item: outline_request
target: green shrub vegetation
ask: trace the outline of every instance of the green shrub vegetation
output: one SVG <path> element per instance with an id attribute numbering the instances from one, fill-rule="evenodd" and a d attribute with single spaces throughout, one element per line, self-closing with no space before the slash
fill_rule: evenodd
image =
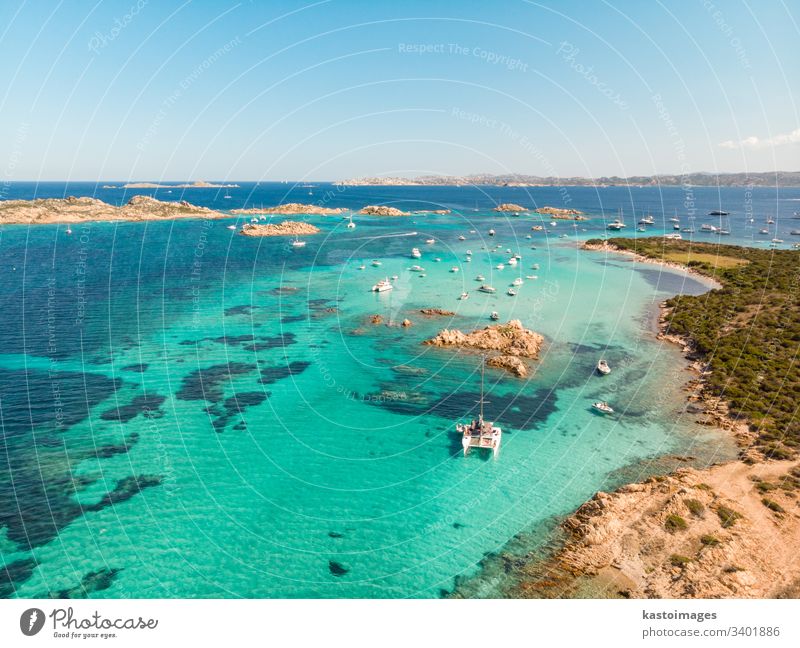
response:
<path id="1" fill-rule="evenodd" d="M 704 505 L 699 501 L 695 499 L 688 499 L 684 501 L 684 503 L 693 516 L 700 517 L 704 514 L 705 509 Z"/>
<path id="2" fill-rule="evenodd" d="M 673 533 L 680 530 L 685 530 L 688 526 L 688 525 L 685 519 L 679 515 L 675 514 L 671 514 L 666 517 L 665 523 L 665 527 L 668 531 Z"/>
<path id="3" fill-rule="evenodd" d="M 705 546 L 715 546 L 720 544 L 720 540 L 714 536 L 709 534 L 705 534 L 700 537 L 700 542 Z"/>
<path id="4" fill-rule="evenodd" d="M 666 303 L 671 308 L 667 331 L 691 340 L 699 356 L 707 362 L 711 370 L 707 385 L 711 393 L 721 397 L 729 404 L 731 417 L 745 419 L 758 435 L 760 449 L 774 459 L 793 458 L 800 447 L 800 304 L 800 252 L 789 250 L 770 250 L 653 238 L 612 238 L 607 242 L 619 249 L 630 251 L 655 259 L 685 262 L 694 269 L 717 280 L 723 287 L 698 296 L 675 296 Z M 589 243 L 602 243 L 598 238 Z"/>
<path id="5" fill-rule="evenodd" d="M 723 528 L 731 528 L 737 521 L 743 517 L 740 513 L 724 505 L 719 505 L 716 512 Z"/>
<path id="6" fill-rule="evenodd" d="M 770 499 L 766 498 L 762 498 L 762 502 L 766 507 L 774 512 L 779 513 L 785 513 L 785 509 L 781 505 L 774 501 Z"/>
<path id="7" fill-rule="evenodd" d="M 674 566 L 680 567 L 684 567 L 693 561 L 691 558 L 683 555 L 677 554 L 672 554 L 670 557 L 670 563 Z"/>

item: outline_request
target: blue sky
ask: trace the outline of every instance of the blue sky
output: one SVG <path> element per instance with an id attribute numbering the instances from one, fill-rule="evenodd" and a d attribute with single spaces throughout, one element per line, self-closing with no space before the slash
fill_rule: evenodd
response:
<path id="1" fill-rule="evenodd" d="M 800 14 L 797 1 L 567 2 L 405 1 L 250 2 L 137 0 L 5 2 L 0 5 L 0 50 L 3 54 L 4 82 L 0 91 L 0 162 L 7 180 L 181 179 L 340 179 L 354 176 L 484 172 L 595 176 L 710 171 L 800 170 L 800 121 L 797 101 L 800 84 Z"/>

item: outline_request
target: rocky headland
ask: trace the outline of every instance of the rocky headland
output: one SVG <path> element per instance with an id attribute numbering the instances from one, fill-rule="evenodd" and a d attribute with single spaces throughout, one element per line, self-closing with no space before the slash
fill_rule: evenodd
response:
<path id="1" fill-rule="evenodd" d="M 505 324 L 493 325 L 468 333 L 455 329 L 444 329 L 433 338 L 423 343 L 427 345 L 487 352 L 487 365 L 507 370 L 519 377 L 527 376 L 529 371 L 524 359 L 536 359 L 544 341 L 543 337 L 539 334 L 524 328 L 520 320 L 512 320 Z"/>
<path id="2" fill-rule="evenodd" d="M 295 236 L 316 234 L 320 232 L 319 228 L 308 223 L 291 221 L 283 221 L 278 224 L 245 224 L 242 228 L 239 233 L 246 236 L 260 237 L 283 236 Z"/>
<path id="3" fill-rule="evenodd" d="M 231 210 L 232 214 L 252 215 L 257 214 L 292 215 L 300 214 L 309 215 L 338 215 L 346 212 L 346 208 L 327 208 L 314 205 L 297 203 L 288 203 L 286 204 L 264 208 L 257 208 L 235 209 Z"/>
<path id="4" fill-rule="evenodd" d="M 161 220 L 184 218 L 221 218 L 223 214 L 207 208 L 193 205 L 185 201 L 169 202 L 158 200 L 148 196 L 139 195 L 131 198 L 124 206 L 114 206 L 95 198 L 87 197 L 70 197 L 62 199 L 45 199 L 0 201 L 0 224 L 50 224 L 59 223 L 70 224 L 89 221 L 138 221 Z"/>

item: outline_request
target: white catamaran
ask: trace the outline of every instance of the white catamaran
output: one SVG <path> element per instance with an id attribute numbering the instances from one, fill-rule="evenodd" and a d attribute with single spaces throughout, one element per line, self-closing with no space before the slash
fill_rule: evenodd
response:
<path id="1" fill-rule="evenodd" d="M 456 428 L 457 432 L 462 434 L 462 445 L 465 457 L 471 448 L 491 449 L 495 458 L 499 452 L 502 436 L 502 431 L 500 427 L 496 427 L 492 422 L 484 421 L 483 415 L 484 397 L 484 377 L 485 357 L 481 362 L 481 391 L 479 403 L 480 409 L 478 418 L 473 420 L 468 424 L 457 423 Z"/>

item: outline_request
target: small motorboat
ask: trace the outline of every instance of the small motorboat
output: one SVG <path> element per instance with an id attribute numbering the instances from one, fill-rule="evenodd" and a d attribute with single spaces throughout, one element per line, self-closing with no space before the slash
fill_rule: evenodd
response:
<path id="1" fill-rule="evenodd" d="M 496 292 L 496 289 L 489 285 L 485 284 L 480 286 L 478 290 L 481 292 L 486 293 L 492 294 Z"/>
<path id="2" fill-rule="evenodd" d="M 465 239 L 467 238 L 462 235 L 461 234 L 458 238 L 459 241 L 462 241 L 467 240 Z"/>
<path id="3" fill-rule="evenodd" d="M 399 277 L 398 275 L 393 275 L 391 278 L 392 281 L 397 281 Z"/>
<path id="4" fill-rule="evenodd" d="M 470 256 L 472 255 L 472 251 L 469 249 L 464 253 L 468 256 Z"/>
<path id="5" fill-rule="evenodd" d="M 512 283 L 513 286 L 519 286 L 523 285 L 524 281 L 520 278 L 516 278 Z"/>
<path id="6" fill-rule="evenodd" d="M 536 275 L 526 275 L 526 278 L 530 280 L 534 280 L 538 279 L 538 276 Z"/>
<path id="7" fill-rule="evenodd" d="M 499 314 L 495 311 L 493 311 L 490 316 L 490 320 L 494 321 L 498 321 L 499 319 Z"/>
<path id="8" fill-rule="evenodd" d="M 378 260 L 373 260 L 371 265 L 375 267 L 378 267 L 382 265 L 380 261 Z"/>
<path id="9" fill-rule="evenodd" d="M 424 270 L 425 269 L 418 265 L 415 265 L 410 268 L 410 271 L 417 272 L 423 272 Z"/>
<path id="10" fill-rule="evenodd" d="M 469 294 L 465 292 L 462 292 L 459 298 L 461 300 L 466 300 L 469 298 Z"/>
<path id="11" fill-rule="evenodd" d="M 761 229 L 759 232 L 759 234 L 763 235 L 767 235 L 769 234 L 769 230 L 767 229 Z"/>
<path id="12" fill-rule="evenodd" d="M 72 232 L 71 228 L 67 227 L 65 231 L 65 232 L 67 235 L 71 235 L 72 233 Z"/>
<path id="13" fill-rule="evenodd" d="M 235 225 L 229 225 L 228 224 L 227 229 L 231 230 L 235 230 L 237 229 Z"/>
<path id="14" fill-rule="evenodd" d="M 673 230 L 675 230 L 679 231 L 681 228 L 679 223 L 675 223 L 673 226 Z"/>
<path id="15" fill-rule="evenodd" d="M 459 268 L 457 267 L 451 267 L 450 271 L 451 273 L 455 273 L 459 272 Z"/>
<path id="16" fill-rule="evenodd" d="M 597 412 L 603 414 L 613 414 L 614 412 L 613 408 L 605 401 L 599 401 L 592 404 L 592 409 Z"/>
<path id="17" fill-rule="evenodd" d="M 434 257 L 434 262 L 441 262 L 442 259 L 440 257 L 436 257 L 435 259 Z"/>
<path id="18" fill-rule="evenodd" d="M 306 241 L 297 239 L 296 239 L 292 242 L 292 246 L 296 248 L 304 247 L 306 245 Z"/>
<path id="19" fill-rule="evenodd" d="M 371 290 L 374 292 L 383 292 L 390 291 L 394 288 L 388 278 L 385 278 L 373 286 Z"/>
<path id="20" fill-rule="evenodd" d="M 537 270 L 541 267 L 540 266 L 538 263 L 534 263 L 531 267 L 532 269 Z"/>
<path id="21" fill-rule="evenodd" d="M 509 265 L 514 266 L 517 264 L 517 260 L 515 257 L 511 257 L 508 261 L 508 263 Z"/>
<path id="22" fill-rule="evenodd" d="M 474 281 L 483 282 L 485 281 L 485 277 L 482 275 L 477 275 Z"/>
<path id="23" fill-rule="evenodd" d="M 489 229 L 488 231 L 488 235 L 490 236 L 494 236 L 495 234 L 495 230 L 493 229 Z"/>
<path id="24" fill-rule="evenodd" d="M 611 373 L 611 369 L 606 360 L 602 359 L 597 363 L 596 368 L 597 372 L 603 375 L 607 375 Z"/>
<path id="25" fill-rule="evenodd" d="M 725 211 L 715 210 L 713 210 L 708 213 L 708 215 L 713 216 L 725 216 L 729 215 L 729 213 Z"/>
<path id="26" fill-rule="evenodd" d="M 366 269 L 366 265 L 365 264 L 361 264 L 358 268 L 360 270 L 364 270 Z"/>
<path id="27" fill-rule="evenodd" d="M 517 293 L 513 288 L 509 288 L 507 291 L 507 295 L 510 296 L 516 296 L 517 294 Z"/>
<path id="28" fill-rule="evenodd" d="M 544 227 L 540 225 L 536 225 L 531 228 L 534 231 L 543 231 Z"/>
<path id="29" fill-rule="evenodd" d="M 472 259 L 471 256 L 467 256 L 465 259 L 465 262 L 471 262 Z"/>
<path id="30" fill-rule="evenodd" d="M 784 240 L 779 238 L 773 238 L 771 241 L 772 243 L 779 244 L 784 242 Z"/>
<path id="31" fill-rule="evenodd" d="M 498 270 L 500 270 L 504 269 L 505 265 L 501 263 L 496 266 L 497 271 Z"/>
<path id="32" fill-rule="evenodd" d="M 412 258 L 421 258 L 421 253 L 419 249 L 415 247 L 416 248 L 412 248 L 411 255 Z"/>
<path id="33" fill-rule="evenodd" d="M 425 243 L 430 245 L 435 243 L 435 239 L 431 238 L 427 239 L 426 239 Z"/>

